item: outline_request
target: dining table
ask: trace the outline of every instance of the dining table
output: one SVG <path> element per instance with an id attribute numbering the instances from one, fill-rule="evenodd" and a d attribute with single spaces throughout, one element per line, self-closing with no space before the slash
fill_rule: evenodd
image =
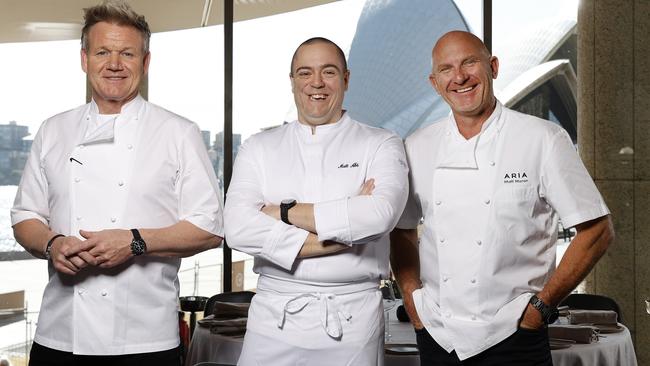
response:
<path id="1" fill-rule="evenodd" d="M 597 342 L 586 344 L 572 344 L 566 348 L 550 350 L 554 366 L 638 366 L 630 332 L 624 325 L 619 323 L 621 330 L 615 333 L 601 334 Z M 191 340 L 186 359 L 186 366 L 193 366 L 200 362 L 210 361 L 226 365 L 236 365 L 243 346 L 243 336 L 235 337 L 213 334 L 208 327 L 196 326 Z M 417 352 L 414 330 L 410 323 L 399 321 L 395 313 L 397 306 L 388 312 L 385 353 L 385 366 L 420 366 L 420 361 Z"/>

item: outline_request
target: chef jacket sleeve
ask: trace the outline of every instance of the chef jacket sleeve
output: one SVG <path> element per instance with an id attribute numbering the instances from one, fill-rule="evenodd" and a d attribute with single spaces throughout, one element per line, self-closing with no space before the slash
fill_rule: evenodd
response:
<path id="1" fill-rule="evenodd" d="M 314 203 L 314 215 L 317 233 L 320 241 L 330 240 L 350 245 L 367 243 L 385 235 L 393 229 L 399 218 L 405 205 L 408 194 L 408 169 L 402 140 L 396 135 L 392 134 L 380 143 L 374 155 L 370 160 L 365 179 L 375 179 L 375 188 L 371 195 L 347 197 L 336 200 Z"/>
<path id="2" fill-rule="evenodd" d="M 226 237 L 229 246 L 239 251 L 268 260 L 285 269 L 290 270 L 302 246 L 308 235 L 308 231 L 284 223 L 271 217 L 260 211 L 265 204 L 262 189 L 262 181 L 258 173 L 263 170 L 258 165 L 258 161 L 255 157 L 255 137 L 251 137 L 244 144 L 240 146 L 234 166 L 233 173 L 227 196 L 225 207 Z"/>
<path id="3" fill-rule="evenodd" d="M 186 132 L 181 144 L 180 157 L 181 163 L 177 188 L 179 197 L 179 219 L 187 221 L 201 229 L 223 238 L 223 210 L 221 195 L 214 170 L 208 156 L 206 148 L 197 125 L 192 123 Z"/>
<path id="4" fill-rule="evenodd" d="M 587 221 L 609 214 L 609 210 L 589 174 L 578 155 L 572 142 L 565 130 L 561 129 L 551 137 L 550 147 L 542 163 L 540 195 L 558 212 L 564 227 L 568 228 Z"/>
<path id="5" fill-rule="evenodd" d="M 44 123 L 36 134 L 32 144 L 30 153 L 25 166 L 21 180 L 18 187 L 15 199 L 14 204 L 11 210 L 11 218 L 12 226 L 20 222 L 30 219 L 36 219 L 48 226 L 50 212 L 48 202 L 48 186 L 42 159 L 41 160 L 43 145 L 43 136 L 46 122 Z"/>

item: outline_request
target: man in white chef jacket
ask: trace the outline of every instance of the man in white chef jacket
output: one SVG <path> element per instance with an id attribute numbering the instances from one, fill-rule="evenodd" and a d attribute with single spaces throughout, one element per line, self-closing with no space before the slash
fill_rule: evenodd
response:
<path id="1" fill-rule="evenodd" d="M 146 101 L 138 93 L 138 87 L 148 68 L 150 57 L 148 49 L 150 31 L 144 17 L 137 14 L 124 2 L 112 1 L 86 9 L 82 39 L 81 62 L 92 89 L 92 102 L 47 119 L 36 134 L 11 213 L 15 237 L 22 246 L 36 256 L 48 260 L 50 279 L 45 289 L 29 365 L 179 365 L 178 297 L 178 270 L 181 258 L 219 245 L 223 234 L 222 210 L 217 182 L 197 125 Z"/>
<path id="2" fill-rule="evenodd" d="M 343 52 L 335 43 L 323 38 L 312 38 L 301 44 L 293 55 L 290 78 L 299 120 L 249 137 L 239 150 L 227 196 L 225 212 L 227 241 L 232 247 L 255 257 L 254 269 L 259 275 L 257 293 L 251 305 L 240 365 L 383 365 L 383 315 L 379 281 L 388 275 L 389 233 L 397 222 L 408 196 L 408 171 L 401 139 L 392 132 L 368 126 L 353 120 L 341 107 L 350 76 Z"/>
<path id="3" fill-rule="evenodd" d="M 603 254 L 613 238 L 613 231 L 608 209 L 579 158 L 567 133 L 559 125 L 505 108 L 494 96 L 493 81 L 497 76 L 499 64 L 477 37 L 468 32 L 452 31 L 440 38 L 433 49 L 431 84 L 452 109 L 450 116 L 416 132 L 405 140 L 410 170 L 411 193 L 403 215 L 391 236 L 391 263 L 404 295 L 405 306 L 416 329 L 422 365 L 552 365 L 545 324 L 557 317 L 556 306 L 587 274 Z M 559 218 L 565 227 L 576 227 L 577 233 L 555 270 L 555 253 Z M 424 222 L 419 242 L 416 227 L 422 218 Z"/>

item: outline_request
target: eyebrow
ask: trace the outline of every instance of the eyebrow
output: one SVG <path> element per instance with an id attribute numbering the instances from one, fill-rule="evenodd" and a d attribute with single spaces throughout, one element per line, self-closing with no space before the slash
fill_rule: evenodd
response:
<path id="1" fill-rule="evenodd" d="M 324 65 L 320 65 L 317 67 L 322 69 L 329 68 L 331 67 L 334 68 L 340 72 L 341 70 L 339 66 L 335 64 L 322 64 Z M 298 72 L 302 70 L 312 70 L 315 68 L 308 66 L 300 66 L 296 68 L 296 72 Z"/>

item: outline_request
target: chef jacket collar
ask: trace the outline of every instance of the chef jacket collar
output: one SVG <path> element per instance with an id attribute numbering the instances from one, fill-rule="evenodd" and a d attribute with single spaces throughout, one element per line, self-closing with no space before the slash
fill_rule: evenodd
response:
<path id="1" fill-rule="evenodd" d="M 313 138 L 318 138 L 325 135 L 330 134 L 339 130 L 345 126 L 350 123 L 350 118 L 347 111 L 343 110 L 343 113 L 341 117 L 338 121 L 334 123 L 317 126 L 315 128 L 315 132 L 312 136 L 312 126 L 304 124 L 296 120 L 295 123 L 298 127 L 300 135 L 305 136 L 310 136 Z"/>
<path id="2" fill-rule="evenodd" d="M 144 103 L 144 99 L 138 94 L 135 98 L 124 105 L 118 115 L 107 122 L 99 124 L 95 123 L 83 123 L 82 133 L 79 140 L 81 145 L 101 143 L 108 143 L 113 142 L 114 138 L 115 122 L 118 117 L 122 119 L 129 120 L 132 118 L 139 119 L 143 110 Z M 96 103 L 93 98 L 84 116 L 86 122 L 96 121 L 100 113 Z"/>
<path id="3" fill-rule="evenodd" d="M 494 111 L 482 125 L 479 134 L 467 140 L 462 136 L 452 113 L 450 113 L 447 123 L 445 134 L 445 140 L 440 160 L 437 167 L 442 168 L 453 168 L 478 169 L 478 164 L 476 154 L 478 146 L 487 143 L 500 133 L 504 120 L 500 118 L 502 109 L 501 103 L 497 99 Z M 494 144 L 489 154 L 494 154 Z"/>

